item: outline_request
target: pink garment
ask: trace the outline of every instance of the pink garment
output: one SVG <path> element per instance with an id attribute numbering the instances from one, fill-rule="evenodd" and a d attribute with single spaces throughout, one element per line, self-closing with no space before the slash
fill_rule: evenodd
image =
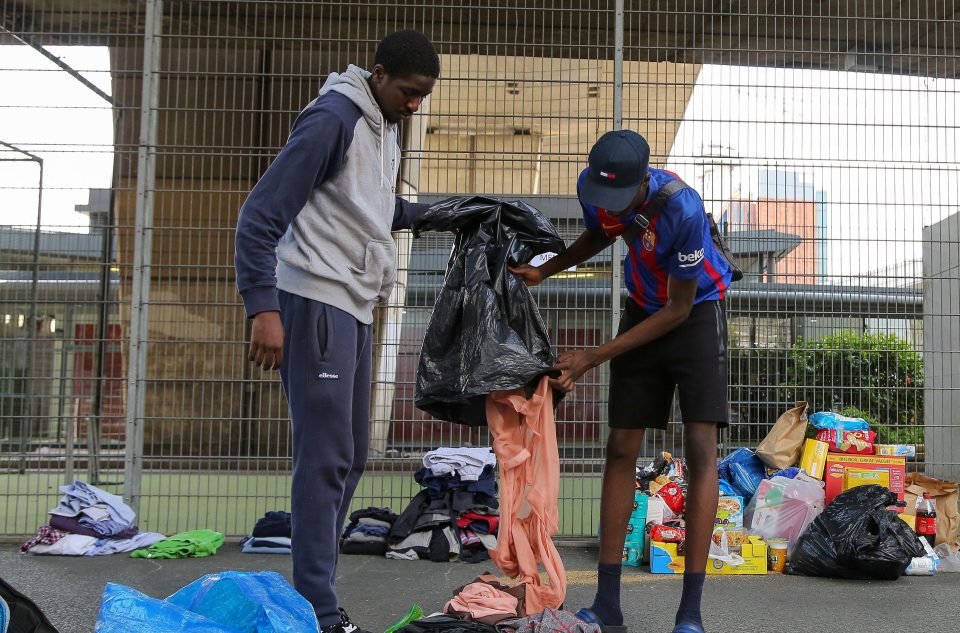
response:
<path id="1" fill-rule="evenodd" d="M 474 582 L 463 587 L 457 595 L 444 606 L 444 613 L 453 613 L 468 614 L 471 619 L 476 620 L 492 616 L 502 616 L 503 619 L 517 617 L 518 599 L 484 582 Z"/>
<path id="2" fill-rule="evenodd" d="M 525 398 L 523 389 L 490 393 L 486 405 L 486 414 L 500 473 L 501 511 L 497 548 L 489 551 L 491 558 L 502 572 L 526 585 L 525 614 L 531 615 L 549 608 L 558 609 L 565 599 L 566 579 L 562 560 L 552 540 L 558 529 L 559 459 L 553 408 L 553 396 L 547 378 L 543 378 L 534 394 L 529 400 Z M 549 581 L 549 586 L 541 583 L 539 564 L 543 566 Z"/>

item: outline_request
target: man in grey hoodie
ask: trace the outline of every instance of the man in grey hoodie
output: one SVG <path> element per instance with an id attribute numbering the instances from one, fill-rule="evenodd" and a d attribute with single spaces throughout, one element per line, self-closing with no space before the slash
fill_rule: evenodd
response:
<path id="1" fill-rule="evenodd" d="M 334 585 L 339 535 L 366 461 L 368 444 L 373 309 L 388 297 L 395 282 L 397 251 L 390 232 L 409 228 L 427 206 L 408 202 L 395 195 L 400 155 L 396 125 L 414 114 L 439 77 L 439 58 L 430 40 L 417 31 L 399 31 L 385 37 L 377 48 L 371 73 L 352 65 L 343 74 L 331 73 L 318 95 L 297 117 L 285 146 L 255 186 L 242 207 L 237 228 L 235 261 L 238 283 L 248 317 L 253 319 L 248 359 L 263 369 L 279 369 L 290 411 L 293 439 L 292 526 L 294 587 L 313 604 L 323 633 L 353 633 L 359 630 L 339 607 Z"/>

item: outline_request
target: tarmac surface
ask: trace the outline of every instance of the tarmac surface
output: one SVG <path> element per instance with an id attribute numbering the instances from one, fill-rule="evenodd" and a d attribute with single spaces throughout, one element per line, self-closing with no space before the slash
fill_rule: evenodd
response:
<path id="1" fill-rule="evenodd" d="M 710 633 L 900 633 L 904 631 L 953 632 L 959 627 L 960 574 L 942 574 L 932 577 L 905 577 L 893 582 L 844 581 L 769 574 L 765 576 L 708 577 L 704 593 L 703 614 Z M 123 584 L 162 599 L 205 574 L 227 570 L 276 571 L 291 579 L 290 557 L 275 555 L 241 554 L 236 542 L 227 542 L 214 557 L 166 561 L 132 559 L 125 555 L 74 558 L 20 555 L 15 545 L 0 544 L 0 576 L 38 603 L 61 633 L 89 633 L 94 630 L 101 594 L 107 581 Z M 384 630 L 417 602 L 428 613 L 441 610 L 452 590 L 487 570 L 496 571 L 491 564 L 435 563 L 424 561 L 396 561 L 378 557 L 342 556 L 338 581 L 341 603 L 356 624 L 376 633 Z M 673 615 L 679 599 L 681 576 L 654 576 L 639 568 L 624 568 L 622 600 L 630 633 L 667 633 L 672 630 Z M 561 547 L 570 582 L 566 606 L 572 610 L 591 603 L 596 584 L 596 549 Z"/>

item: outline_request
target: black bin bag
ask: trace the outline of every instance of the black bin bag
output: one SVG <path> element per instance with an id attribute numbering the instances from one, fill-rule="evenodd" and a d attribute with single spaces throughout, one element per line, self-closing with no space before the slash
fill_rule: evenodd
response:
<path id="1" fill-rule="evenodd" d="M 509 271 L 507 267 L 527 263 L 538 254 L 565 251 L 564 242 L 546 216 L 522 201 L 507 202 L 485 197 L 454 197 L 431 206 L 415 225 L 414 231 L 451 231 L 455 233 L 455 242 L 448 262 L 444 283 L 437 300 L 426 332 L 417 373 L 415 405 L 438 419 L 473 426 L 486 425 L 485 398 L 490 392 L 534 385 L 541 376 L 550 373 L 555 360 L 546 329 L 530 292 L 521 279 Z"/>
<path id="2" fill-rule="evenodd" d="M 791 554 L 787 567 L 789 574 L 854 579 L 895 580 L 903 575 L 912 558 L 925 555 L 914 531 L 892 511 L 885 509 L 897 504 L 897 497 L 887 489 L 879 485 L 857 486 L 841 494 L 815 519 L 800 537 Z"/>

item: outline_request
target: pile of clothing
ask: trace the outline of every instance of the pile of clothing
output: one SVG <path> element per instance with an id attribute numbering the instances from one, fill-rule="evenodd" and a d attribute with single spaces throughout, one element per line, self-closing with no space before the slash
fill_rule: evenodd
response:
<path id="1" fill-rule="evenodd" d="M 292 551 L 291 534 L 291 514 L 284 511 L 268 511 L 262 518 L 258 519 L 250 535 L 241 540 L 240 544 L 242 553 L 258 553 L 290 555 Z"/>
<path id="2" fill-rule="evenodd" d="M 349 518 L 350 522 L 343 531 L 340 544 L 340 553 L 345 554 L 354 554 L 383 556 L 388 552 L 387 537 L 398 516 L 387 507 L 369 507 L 353 512 Z"/>
<path id="3" fill-rule="evenodd" d="M 139 532 L 135 522 L 135 512 L 119 497 L 79 480 L 59 488 L 63 495 L 56 507 L 49 511 L 49 523 L 38 529 L 36 535 L 22 545 L 20 551 L 40 555 L 94 556 L 133 551 L 166 539 L 163 534 Z"/>
<path id="4" fill-rule="evenodd" d="M 413 498 L 389 531 L 387 557 L 402 560 L 413 560 L 424 558 L 437 562 L 444 562 L 459 559 L 465 562 L 481 562 L 489 559 L 488 550 L 496 547 L 499 516 L 495 473 L 496 457 L 489 448 L 441 448 L 424 454 L 422 468 L 415 473 L 415 479 L 424 489 Z"/>
<path id="5" fill-rule="evenodd" d="M 147 548 L 138 550 L 131 553 L 131 558 L 162 559 L 200 558 L 214 555 L 223 544 L 224 534 L 210 530 L 195 530 L 179 533 L 151 545 Z"/>
<path id="6" fill-rule="evenodd" d="M 538 611 L 531 612 L 527 592 L 531 585 L 525 583 L 509 586 L 500 583 L 497 578 L 485 573 L 470 583 L 456 589 L 452 599 L 444 606 L 442 614 L 434 614 L 424 618 L 402 620 L 395 633 L 602 633 L 599 625 L 582 621 L 573 613 L 559 609 L 548 608 Z"/>

